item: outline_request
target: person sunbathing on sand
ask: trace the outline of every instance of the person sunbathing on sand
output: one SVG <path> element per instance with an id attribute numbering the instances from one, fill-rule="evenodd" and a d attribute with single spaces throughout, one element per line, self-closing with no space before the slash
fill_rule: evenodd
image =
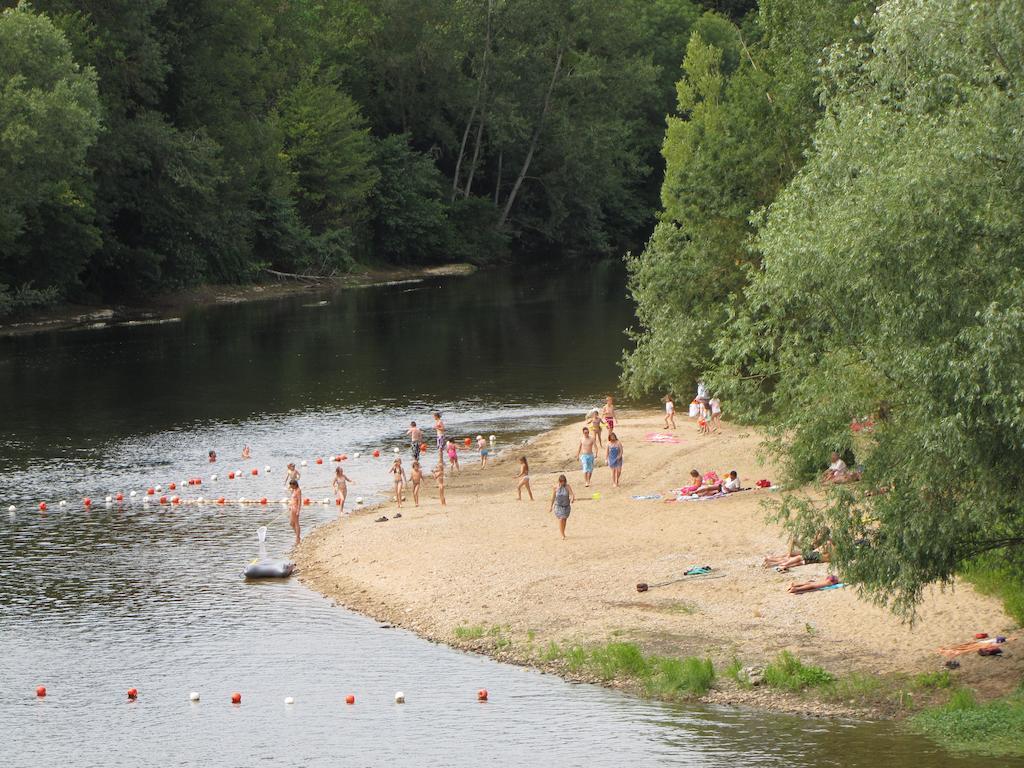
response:
<path id="1" fill-rule="evenodd" d="M 820 579 L 804 582 L 795 582 L 789 585 L 787 589 L 788 593 L 797 594 L 813 591 L 840 583 L 838 578 L 835 574 L 831 574 Z"/>
<path id="2" fill-rule="evenodd" d="M 830 561 L 832 543 L 829 537 L 831 532 L 826 528 L 818 532 L 809 548 L 794 553 L 796 541 L 791 541 L 789 554 L 783 555 L 766 557 L 763 562 L 763 567 L 774 567 L 780 572 L 784 572 L 793 567 Z"/>
<path id="3" fill-rule="evenodd" d="M 851 482 L 859 481 L 861 476 L 859 472 L 851 471 L 843 460 L 838 452 L 831 453 L 831 463 L 828 469 L 823 473 L 821 481 L 824 484 L 843 484 Z"/>
<path id="4" fill-rule="evenodd" d="M 701 485 L 694 493 L 699 496 L 708 496 L 716 494 L 720 492 L 723 484 L 714 471 L 710 471 L 705 474 Z"/>

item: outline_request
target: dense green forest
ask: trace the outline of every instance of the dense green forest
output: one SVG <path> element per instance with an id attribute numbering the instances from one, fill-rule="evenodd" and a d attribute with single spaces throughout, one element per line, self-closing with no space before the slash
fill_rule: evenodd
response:
<path id="1" fill-rule="evenodd" d="M 0 313 L 52 300 L 121 301 L 206 282 L 243 282 L 267 269 L 328 275 L 349 270 L 356 263 L 392 263 L 617 255 L 647 237 L 653 222 L 661 176 L 660 144 L 686 45 L 695 29 L 716 40 L 731 18 L 743 18 L 754 2 L 670 0 L 290 0 L 40 0 L 31 3 L 0 2 L 0 159 Z"/>
<path id="2" fill-rule="evenodd" d="M 635 348 L 624 360 L 623 384 L 633 395 L 659 389 L 689 396 L 701 376 L 724 398 L 732 415 L 766 424 L 789 482 L 800 486 L 817 476 L 835 450 L 863 471 L 862 481 L 830 488 L 824 500 L 799 493 L 786 497 L 777 514 L 804 541 L 826 526 L 831 530 L 839 571 L 869 596 L 911 617 L 926 585 L 966 573 L 998 587 L 1019 620 L 1024 621 L 1024 332 L 1024 5 L 1014 0 L 892 0 L 876 3 L 846 0 L 763 0 L 748 21 L 720 28 L 717 37 L 691 35 L 663 150 L 666 162 L 661 215 L 645 250 L 628 258 L 639 321 Z"/>

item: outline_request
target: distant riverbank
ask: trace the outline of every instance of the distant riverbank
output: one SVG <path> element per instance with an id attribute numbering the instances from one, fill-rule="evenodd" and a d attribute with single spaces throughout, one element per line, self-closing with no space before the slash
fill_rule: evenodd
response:
<path id="1" fill-rule="evenodd" d="M 645 441 L 661 424 L 656 412 L 629 414 L 616 427 L 627 455 L 622 488 L 614 489 L 602 460 L 588 489 L 574 460 L 579 424 L 552 430 L 480 471 L 473 452 L 464 452 L 462 473 L 449 478 L 448 507 L 439 507 L 433 482 L 425 482 L 419 509 L 405 504 L 402 519 L 375 524 L 372 518 L 397 511 L 393 505 L 316 529 L 297 552 L 304 582 L 348 607 L 444 643 L 564 675 L 667 698 L 691 697 L 805 714 L 883 718 L 910 714 L 926 703 L 942 703 L 953 685 L 968 685 L 988 697 L 1008 693 L 1021 660 L 963 657 L 961 669 L 948 673 L 935 649 L 969 640 L 976 631 L 1010 634 L 1015 625 L 995 600 L 959 583 L 954 591 L 929 590 L 912 628 L 886 610 L 859 600 L 854 587 L 795 596 L 787 592 L 787 584 L 825 576 L 828 565 L 811 565 L 783 574 L 761 568 L 762 557 L 785 550 L 788 541 L 779 527 L 765 524 L 764 502 L 775 495 L 759 489 L 712 501 L 671 503 L 641 498 L 680 485 L 690 468 L 738 471 L 746 486 L 774 473 L 755 459 L 761 437 L 754 430 L 725 423 L 720 434 L 702 438 L 684 418 L 673 445 Z M 555 477 L 565 471 L 578 497 L 563 542 L 548 508 Z M 743 668 L 777 666 L 782 659 L 788 685 L 747 685 Z M 516 455 L 529 455 L 535 501 L 515 501 Z M 706 658 L 714 665 L 714 684 L 686 688 L 700 669 L 693 663 L 690 678 L 674 660 Z M 716 578 L 680 580 L 681 573 L 694 565 L 711 565 Z M 638 593 L 636 583 L 677 582 Z M 676 688 L 666 687 L 665 675 L 678 677 Z"/>
<path id="2" fill-rule="evenodd" d="M 236 285 L 206 285 L 161 295 L 127 304 L 92 306 L 64 304 L 32 311 L 15 319 L 0 320 L 0 337 L 48 331 L 107 327 L 113 325 L 142 324 L 176 321 L 183 311 L 204 306 L 268 300 L 305 294 L 313 296 L 332 293 L 341 289 L 379 285 L 408 280 L 420 280 L 434 277 L 465 276 L 475 272 L 478 268 L 468 262 L 415 268 L 358 269 L 350 273 L 328 278 L 295 276 L 277 277 L 268 274 L 260 283 Z"/>

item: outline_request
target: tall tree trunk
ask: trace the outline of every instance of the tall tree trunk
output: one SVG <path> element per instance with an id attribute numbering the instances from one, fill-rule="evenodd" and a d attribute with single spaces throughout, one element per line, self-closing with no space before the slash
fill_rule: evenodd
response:
<path id="1" fill-rule="evenodd" d="M 560 44 L 552 76 L 545 96 L 541 113 L 531 139 L 530 145 L 522 166 L 507 200 L 497 224 L 498 229 L 504 227 L 530 165 L 550 107 L 551 96 L 561 68 L 563 53 L 563 48 Z"/>
<path id="2" fill-rule="evenodd" d="M 497 176 L 495 184 L 494 197 L 494 207 L 497 208 L 499 204 L 500 189 L 502 176 L 503 150 L 499 150 Z"/>
<path id="3" fill-rule="evenodd" d="M 486 113 L 481 110 L 481 115 L 476 136 L 473 156 L 470 164 L 468 178 L 463 193 L 463 198 L 468 198 L 475 173 L 486 119 Z M 484 98 L 486 99 L 486 93 Z"/>
<path id="4" fill-rule="evenodd" d="M 469 134 L 478 110 L 482 111 L 481 104 L 482 99 L 485 95 L 485 85 L 491 41 L 491 21 L 493 9 L 493 0 L 488 0 L 488 7 L 486 21 L 485 43 L 480 74 L 478 78 L 477 90 L 472 110 L 464 131 L 452 181 L 451 201 L 455 201 L 459 188 L 460 173 Z"/>

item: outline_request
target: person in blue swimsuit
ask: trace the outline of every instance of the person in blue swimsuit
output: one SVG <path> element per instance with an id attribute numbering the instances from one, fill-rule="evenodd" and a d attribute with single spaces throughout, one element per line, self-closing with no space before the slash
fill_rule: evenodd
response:
<path id="1" fill-rule="evenodd" d="M 610 432 L 608 438 L 608 444 L 606 450 L 606 460 L 607 466 L 611 469 L 613 485 L 615 487 L 619 487 L 621 474 L 623 463 L 623 449 L 622 444 L 618 439 L 615 432 Z"/>
<path id="2" fill-rule="evenodd" d="M 566 523 L 571 511 L 571 503 L 575 503 L 575 495 L 564 474 L 559 475 L 557 483 L 553 491 L 550 508 L 554 513 L 559 523 L 559 527 L 561 538 L 566 539 L 565 532 Z"/>

